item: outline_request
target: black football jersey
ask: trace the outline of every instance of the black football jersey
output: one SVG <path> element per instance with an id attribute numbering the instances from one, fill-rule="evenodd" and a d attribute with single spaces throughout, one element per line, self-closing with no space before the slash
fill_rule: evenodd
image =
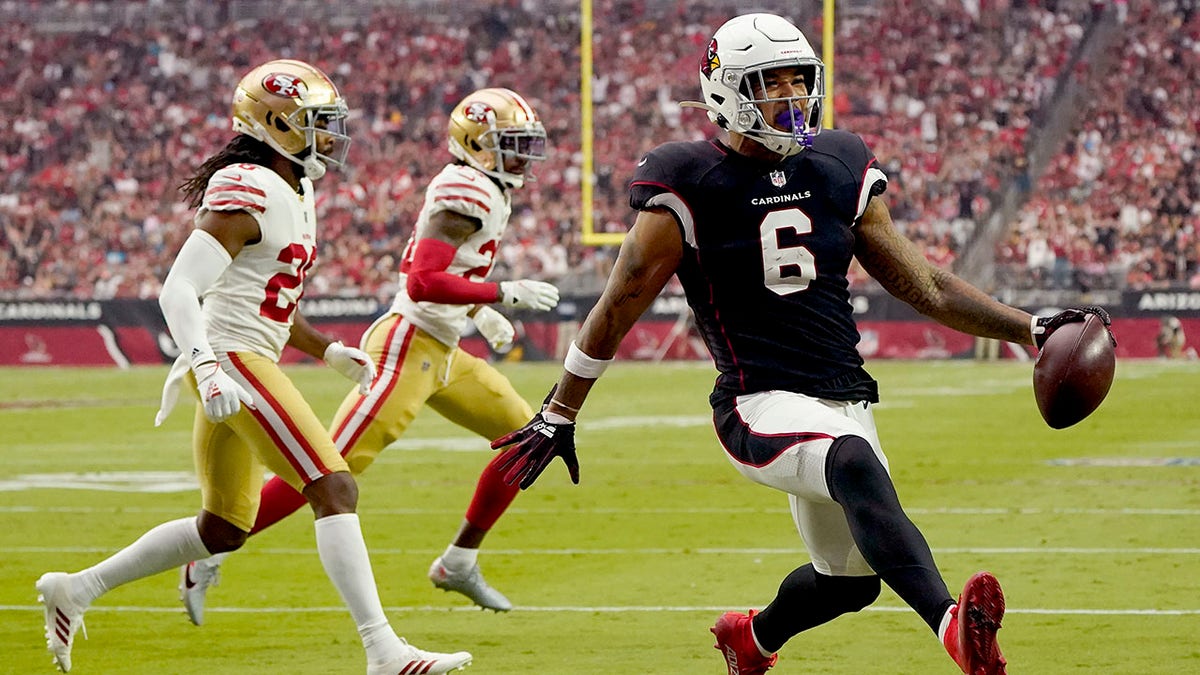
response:
<path id="1" fill-rule="evenodd" d="M 870 197 L 885 190 L 887 179 L 861 137 L 845 131 L 825 130 L 815 137 L 812 147 L 780 161 L 763 161 L 740 155 L 718 140 L 662 144 L 640 160 L 630 187 L 630 203 L 634 209 L 667 208 L 676 216 L 684 243 L 684 255 L 678 273 L 701 333 L 720 373 L 712 399 L 714 403 L 730 396 L 769 390 L 786 390 L 822 398 L 847 401 L 878 401 L 877 384 L 866 372 L 856 346 L 860 337 L 852 315 L 847 274 L 853 256 L 854 228 Z"/>

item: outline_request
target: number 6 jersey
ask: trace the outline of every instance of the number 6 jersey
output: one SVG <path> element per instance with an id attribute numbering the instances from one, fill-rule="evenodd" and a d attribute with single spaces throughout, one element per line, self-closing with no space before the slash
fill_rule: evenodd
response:
<path id="1" fill-rule="evenodd" d="M 853 256 L 854 228 L 872 195 L 882 193 L 888 181 L 862 139 L 848 132 L 828 129 L 815 137 L 812 148 L 772 162 L 741 156 L 719 141 L 665 143 L 639 161 L 630 189 L 630 204 L 634 209 L 666 208 L 675 216 L 685 246 L 678 274 L 699 329 L 720 373 L 712 401 L 765 390 L 787 390 L 820 398 L 877 401 L 877 385 L 865 371 L 856 346 L 860 338 L 852 314 L 846 274 Z"/>
<path id="2" fill-rule="evenodd" d="M 248 351 L 278 360 L 288 340 L 296 306 L 302 295 L 304 277 L 315 261 L 315 197 L 311 180 L 301 178 L 302 194 L 298 194 L 286 181 L 271 169 L 253 164 L 236 164 L 219 169 L 210 180 L 197 216 L 205 210 L 218 211 L 244 210 L 258 221 L 261 237 L 258 242 L 245 245 L 204 297 L 202 306 L 207 335 L 215 352 Z"/>

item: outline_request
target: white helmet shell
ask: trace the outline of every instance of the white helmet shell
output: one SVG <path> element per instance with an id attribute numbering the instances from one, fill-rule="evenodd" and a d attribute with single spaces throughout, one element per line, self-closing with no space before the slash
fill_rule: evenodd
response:
<path id="1" fill-rule="evenodd" d="M 750 137 L 775 153 L 786 156 L 796 153 L 811 145 L 811 138 L 820 131 L 822 98 L 824 94 L 824 66 L 802 32 L 786 19 L 773 14 L 755 13 L 734 17 L 718 29 L 711 40 L 700 70 L 700 82 L 703 100 L 711 121 L 730 131 Z M 784 67 L 805 69 L 808 94 L 781 99 L 756 98 L 764 95 L 763 72 Z M 791 129 L 781 129 L 767 122 L 759 107 L 761 103 L 788 101 L 797 112 L 782 123 Z"/>

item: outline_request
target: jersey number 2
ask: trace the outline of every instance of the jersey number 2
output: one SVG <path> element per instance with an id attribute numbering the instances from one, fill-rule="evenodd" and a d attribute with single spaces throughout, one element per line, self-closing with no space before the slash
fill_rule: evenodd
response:
<path id="1" fill-rule="evenodd" d="M 282 263 L 295 265 L 295 273 L 281 272 L 274 275 L 268 280 L 265 290 L 265 298 L 260 307 L 260 315 L 264 317 L 280 323 L 288 323 L 297 306 L 296 302 L 289 302 L 283 306 L 279 306 L 279 294 L 282 289 L 294 289 L 301 286 L 308 271 L 315 262 L 315 248 L 310 249 L 299 243 L 292 243 L 280 251 L 277 260 Z"/>
<path id="2" fill-rule="evenodd" d="M 799 243 L 801 236 L 812 232 L 813 227 L 811 219 L 799 209 L 792 208 L 769 213 L 760 224 L 760 232 L 765 286 L 776 294 L 786 295 L 805 290 L 817 275 L 815 257 L 808 248 Z"/>

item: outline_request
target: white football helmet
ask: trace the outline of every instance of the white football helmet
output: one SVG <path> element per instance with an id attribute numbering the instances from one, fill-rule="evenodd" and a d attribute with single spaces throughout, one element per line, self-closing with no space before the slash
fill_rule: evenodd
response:
<path id="1" fill-rule="evenodd" d="M 712 38 L 700 69 L 703 108 L 708 111 L 710 120 L 727 130 L 752 138 L 773 152 L 787 157 L 811 146 L 812 139 L 821 129 L 821 106 L 825 88 L 823 64 L 801 31 L 786 19 L 772 14 L 756 13 L 735 17 L 719 28 Z M 805 73 L 807 95 L 776 99 L 763 98 L 766 88 L 763 72 L 782 67 L 799 67 Z M 758 104 L 785 101 L 789 104 L 788 111 L 770 124 L 763 116 Z"/>
<path id="2" fill-rule="evenodd" d="M 351 143 L 344 124 L 349 110 L 332 81 L 320 70 L 305 62 L 294 60 L 276 60 L 258 66 L 245 75 L 236 87 L 232 107 L 233 131 L 258 139 L 303 168 L 308 179 L 317 180 L 326 173 L 326 164 L 343 166 Z"/>
<path id="3" fill-rule="evenodd" d="M 530 163 L 546 159 L 547 133 L 536 112 L 522 96 L 507 88 L 486 88 L 471 93 L 458 104 L 451 113 L 448 123 L 449 151 L 457 158 L 511 188 L 520 188 L 527 179 L 533 179 Z M 509 171 L 505 165 L 506 156 L 527 160 L 520 173 Z"/>

